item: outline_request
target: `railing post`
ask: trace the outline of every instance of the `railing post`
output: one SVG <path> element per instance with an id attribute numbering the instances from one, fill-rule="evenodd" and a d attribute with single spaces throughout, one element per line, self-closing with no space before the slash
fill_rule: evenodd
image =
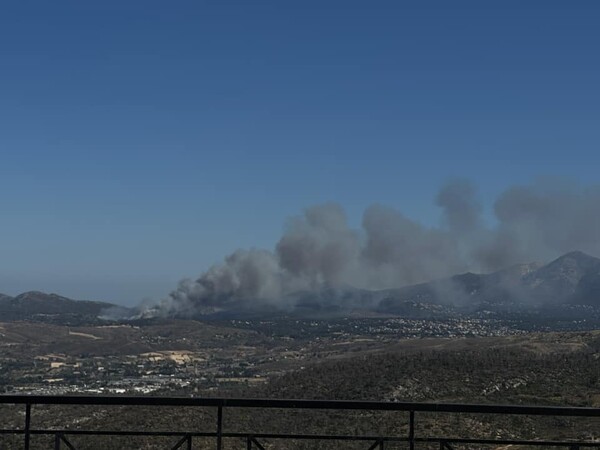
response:
<path id="1" fill-rule="evenodd" d="M 223 412 L 223 408 L 220 404 L 220 406 L 218 406 L 217 417 L 217 450 L 222 450 L 222 430 Z"/>
<path id="2" fill-rule="evenodd" d="M 61 439 L 59 433 L 57 433 L 55 434 L 55 438 L 54 449 L 56 450 L 60 450 L 61 446 Z"/>
<path id="3" fill-rule="evenodd" d="M 25 450 L 29 450 L 30 448 L 30 436 L 31 414 L 31 404 L 27 402 L 26 407 L 25 425 L 24 444 L 24 448 Z"/>
<path id="4" fill-rule="evenodd" d="M 187 450 L 192 450 L 192 435 L 190 435 L 188 436 L 187 445 Z"/>
<path id="5" fill-rule="evenodd" d="M 411 450 L 415 450 L 415 413 L 412 409 L 409 413 L 409 449 Z"/>
<path id="6" fill-rule="evenodd" d="M 246 442 L 246 444 L 247 450 L 252 450 L 252 438 L 249 436 L 248 435 Z"/>

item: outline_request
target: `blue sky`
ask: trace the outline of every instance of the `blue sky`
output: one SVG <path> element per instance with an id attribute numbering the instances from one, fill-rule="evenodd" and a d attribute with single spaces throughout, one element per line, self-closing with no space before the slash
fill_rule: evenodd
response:
<path id="1" fill-rule="evenodd" d="M 593 1 L 416 1 L 177 1 L 15 1 L 0 4 L 0 292 L 12 294 L 33 289 L 131 304 L 145 297 L 161 298 L 184 276 L 194 276 L 238 247 L 273 247 L 286 218 L 313 204 L 335 200 L 346 208 L 351 222 L 359 227 L 362 209 L 374 202 L 390 205 L 427 224 L 438 224 L 438 212 L 432 202 L 437 190 L 448 178 L 467 177 L 477 184 L 489 211 L 494 198 L 508 186 L 554 175 L 589 184 L 598 184 L 600 128 L 600 27 L 600 3 Z"/>

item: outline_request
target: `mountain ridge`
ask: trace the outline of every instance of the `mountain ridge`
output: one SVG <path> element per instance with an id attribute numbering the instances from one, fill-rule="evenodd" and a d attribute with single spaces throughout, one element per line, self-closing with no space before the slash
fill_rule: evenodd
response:
<path id="1" fill-rule="evenodd" d="M 103 310 L 117 306 L 107 302 L 82 300 L 75 300 L 53 293 L 48 294 L 40 291 L 28 291 L 13 297 L 4 294 L 0 294 L 0 317 L 5 321 L 45 319 L 44 321 L 61 323 L 85 321 L 83 322 L 95 321 Z"/>
<path id="2" fill-rule="evenodd" d="M 222 309 L 212 312 L 196 313 L 196 317 L 224 319 L 261 316 L 275 316 L 283 314 L 311 317 L 334 317 L 379 314 L 421 319 L 446 318 L 461 316 L 488 317 L 511 317 L 518 319 L 519 315 L 536 313 L 557 318 L 585 318 L 585 307 L 592 307 L 600 313 L 600 259 L 578 251 L 571 251 L 545 264 L 534 262 L 514 265 L 494 272 L 481 274 L 469 272 L 418 284 L 383 290 L 369 290 L 350 287 L 341 288 L 323 287 L 319 290 L 294 293 L 282 299 L 280 309 L 273 308 L 272 303 L 246 300 L 228 304 Z M 181 315 L 186 317 L 187 311 Z"/>
<path id="3" fill-rule="evenodd" d="M 407 301 L 425 301 L 435 304 L 446 304 L 462 307 L 474 307 L 478 305 L 501 304 L 519 304 L 523 306 L 538 307 L 558 305 L 584 305 L 600 307 L 600 259 L 586 254 L 580 251 L 574 251 L 565 254 L 543 265 L 537 263 L 521 264 L 487 274 L 476 274 L 469 272 L 443 279 L 388 291 L 389 297 L 386 303 L 389 313 L 394 309 L 389 306 Z"/>
<path id="4" fill-rule="evenodd" d="M 492 273 L 482 274 L 467 272 L 428 282 L 391 289 L 379 290 L 370 290 L 347 287 L 342 288 L 324 287 L 315 291 L 298 292 L 282 299 L 280 306 L 258 301 L 243 301 L 228 303 L 228 307 L 217 310 L 201 312 L 192 310 L 176 311 L 166 315 L 175 318 L 223 318 L 271 316 L 281 314 L 329 317 L 336 317 L 360 314 L 387 314 L 417 318 L 449 317 L 460 314 L 478 314 L 482 312 L 502 313 L 509 311 L 513 313 L 576 306 L 600 308 L 600 259 L 579 251 L 571 251 L 546 264 L 532 263 L 518 264 Z M 150 309 L 141 312 L 107 302 L 75 300 L 55 294 L 49 294 L 37 291 L 28 291 L 13 297 L 0 293 L 0 316 L 4 320 L 41 320 L 56 323 L 71 323 L 92 322 L 104 320 L 123 320 L 157 316 L 161 315 Z M 105 314 L 111 310 L 115 314 Z"/>

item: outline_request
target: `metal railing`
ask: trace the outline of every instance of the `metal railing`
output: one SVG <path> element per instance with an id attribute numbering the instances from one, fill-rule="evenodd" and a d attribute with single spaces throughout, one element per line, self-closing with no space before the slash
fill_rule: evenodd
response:
<path id="1" fill-rule="evenodd" d="M 179 438 L 172 450 L 193 448 L 194 438 L 213 438 L 216 450 L 222 450 L 224 438 L 238 438 L 244 441 L 247 449 L 266 449 L 261 442 L 267 439 L 315 440 L 328 441 L 365 441 L 367 450 L 384 449 L 386 443 L 405 442 L 410 450 L 414 450 L 417 443 L 437 444 L 440 450 L 454 450 L 455 445 L 514 445 L 567 447 L 571 450 L 577 450 L 584 447 L 600 447 L 600 440 L 589 441 L 575 440 L 564 441 L 550 440 L 458 438 L 427 436 L 415 436 L 415 417 L 417 413 L 465 413 L 542 416 L 552 417 L 557 416 L 600 418 L 600 408 L 577 407 L 523 406 L 466 404 L 392 402 L 259 399 L 200 398 L 180 397 L 97 396 L 47 396 L 25 395 L 0 395 L 0 404 L 25 405 L 24 429 L 0 429 L 0 435 L 23 435 L 23 449 L 29 450 L 32 435 L 54 436 L 54 448 L 58 450 L 65 448 L 77 450 L 69 438 L 76 436 L 142 436 Z M 408 434 L 403 436 L 394 436 L 327 434 L 245 433 L 223 431 L 223 410 L 234 408 L 292 409 L 301 410 L 346 410 L 399 411 L 408 412 Z M 217 408 L 215 432 L 134 430 L 130 431 L 108 430 L 52 429 L 36 428 L 32 427 L 32 408 L 36 405 L 156 406 L 185 407 L 189 406 Z"/>

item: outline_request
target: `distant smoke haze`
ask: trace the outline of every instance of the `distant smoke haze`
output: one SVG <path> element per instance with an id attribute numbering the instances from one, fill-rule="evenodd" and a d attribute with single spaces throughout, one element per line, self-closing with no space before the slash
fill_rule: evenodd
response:
<path id="1" fill-rule="evenodd" d="M 486 226 L 475 186 L 465 180 L 454 180 L 443 186 L 434 201 L 441 210 L 440 226 L 428 227 L 406 216 L 400 210 L 377 204 L 368 207 L 364 212 L 360 229 L 351 228 L 341 205 L 330 203 L 309 207 L 300 215 L 287 221 L 281 237 L 273 250 L 255 249 L 237 250 L 194 280 L 184 279 L 168 297 L 152 308 L 154 314 L 169 315 L 173 314 L 188 315 L 227 308 L 232 305 L 264 305 L 276 308 L 287 308 L 296 293 L 353 288 L 376 290 L 403 286 L 445 277 L 468 271 L 494 271 L 517 263 L 547 260 L 575 249 L 600 255 L 600 188 L 547 181 L 525 186 L 511 187 L 501 194 L 494 203 L 495 225 Z"/>

